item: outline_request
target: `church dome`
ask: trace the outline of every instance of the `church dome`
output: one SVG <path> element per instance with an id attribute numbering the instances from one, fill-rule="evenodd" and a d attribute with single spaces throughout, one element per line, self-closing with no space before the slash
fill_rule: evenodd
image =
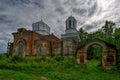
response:
<path id="1" fill-rule="evenodd" d="M 34 31 L 40 34 L 45 35 L 49 35 L 50 33 L 50 27 L 45 23 L 41 20 L 42 21 L 37 22 L 32 24 L 33 30 Z"/>
<path id="2" fill-rule="evenodd" d="M 77 21 L 72 15 L 68 17 L 66 21 L 66 30 L 71 29 L 75 28 L 73 29 L 75 29 L 77 24 Z"/>
<path id="3" fill-rule="evenodd" d="M 68 20 L 72 20 L 76 21 L 76 20 L 71 14 L 71 17 L 70 15 L 66 21 Z"/>

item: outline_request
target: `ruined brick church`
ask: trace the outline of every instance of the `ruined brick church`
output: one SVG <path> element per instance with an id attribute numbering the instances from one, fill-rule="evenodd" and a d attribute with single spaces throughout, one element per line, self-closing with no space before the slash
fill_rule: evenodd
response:
<path id="1" fill-rule="evenodd" d="M 18 54 L 25 56 L 34 56 L 44 54 L 49 56 L 62 55 L 73 55 L 74 57 L 75 53 L 76 50 L 77 46 L 77 45 L 79 41 L 79 35 L 77 30 L 76 29 L 77 23 L 76 19 L 72 16 L 68 17 L 68 18 L 65 23 L 66 23 L 66 27 L 65 34 L 63 34 L 61 35 L 61 39 L 60 39 L 56 36 L 55 35 L 50 33 L 50 27 L 42 20 L 38 22 L 32 24 L 32 30 L 28 30 L 24 28 L 19 28 L 17 31 L 17 32 L 12 33 L 14 40 L 13 38 L 13 42 L 8 44 L 8 53 L 11 55 L 20 55 Z"/>
<path id="2" fill-rule="evenodd" d="M 105 41 L 97 39 L 92 39 L 94 40 L 89 41 L 83 45 L 77 46 L 79 41 L 79 35 L 77 30 L 76 29 L 77 22 L 75 18 L 72 16 L 71 16 L 65 21 L 66 25 L 65 34 L 61 34 L 61 39 L 60 39 L 56 36 L 55 35 L 50 33 L 50 27 L 42 20 L 38 22 L 32 24 L 32 30 L 28 30 L 24 28 L 21 28 L 17 30 L 17 32 L 12 33 L 12 34 L 14 38 L 13 41 L 14 39 L 13 43 L 9 43 L 8 46 L 8 51 L 9 55 L 16 55 L 31 56 L 35 56 L 43 54 L 47 56 L 76 56 L 78 64 L 86 64 L 87 62 L 87 51 L 88 47 L 92 45 L 96 45 L 96 44 L 102 47 L 102 54 L 101 52 L 102 60 L 101 58 L 102 67 L 105 69 L 109 69 L 113 68 L 116 64 L 117 54 L 117 50 L 116 46 Z"/>

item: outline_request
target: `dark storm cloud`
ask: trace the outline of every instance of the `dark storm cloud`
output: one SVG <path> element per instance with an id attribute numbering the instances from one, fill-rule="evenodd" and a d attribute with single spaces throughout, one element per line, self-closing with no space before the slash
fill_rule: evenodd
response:
<path id="1" fill-rule="evenodd" d="M 92 7 L 88 9 L 89 14 L 87 15 L 90 16 L 94 15 L 94 14 L 96 11 L 98 7 L 97 4 L 92 5 L 94 6 L 90 6 Z"/>
<path id="2" fill-rule="evenodd" d="M 96 31 L 96 30 L 101 28 L 105 23 L 104 24 L 105 20 L 98 20 L 100 21 L 95 21 L 91 23 L 87 24 L 85 24 L 81 27 L 85 29 L 83 30 L 86 30 L 88 32 L 92 32 Z"/>
<path id="3" fill-rule="evenodd" d="M 10 6 L 14 6 L 27 4 L 30 3 L 30 0 L 1 0 L 1 2 L 5 3 Z"/>
<path id="4" fill-rule="evenodd" d="M 1 24 L 12 23 L 13 21 L 9 19 L 8 18 L 6 15 L 0 15 L 0 22 Z"/>
<path id="5" fill-rule="evenodd" d="M 85 7 L 81 7 L 80 9 L 80 7 L 76 8 L 77 7 L 73 8 L 73 12 L 79 15 L 80 16 L 90 17 L 90 16 L 94 15 L 95 11 L 96 13 L 97 7 L 98 7 L 96 2 L 93 2 L 95 3 L 91 5 L 91 2 L 93 1 L 88 1 L 86 6 Z M 87 3 L 82 3 L 84 4 L 80 4 L 83 5 Z M 87 8 L 86 9 L 86 7 L 87 7 Z"/>
<path id="6" fill-rule="evenodd" d="M 76 1 L 70 0 L 66 0 L 64 3 L 64 5 L 74 5 L 74 6 L 77 5 L 78 5 L 78 2 Z M 72 7 L 73 7 L 73 6 L 72 6 Z"/>
<path id="7" fill-rule="evenodd" d="M 64 10 L 64 8 L 60 7 L 59 7 L 55 9 L 55 12 L 57 12 L 61 14 L 62 15 L 66 13 Z"/>
<path id="8" fill-rule="evenodd" d="M 88 24 L 90 25 L 85 24 L 87 25 L 83 26 L 84 29 L 88 31 L 89 30 L 93 28 L 93 25 Z"/>
<path id="9" fill-rule="evenodd" d="M 28 5 L 32 5 L 40 8 L 44 8 L 44 1 L 46 0 L 1 0 L 2 3 L 3 1 L 3 3 L 8 5 L 6 6 L 16 7 L 17 6 L 21 6 L 28 7 Z"/>
<path id="10" fill-rule="evenodd" d="M 38 2 L 33 2 L 34 4 L 35 5 L 41 8 L 44 8 L 44 6 L 41 1 L 39 4 Z"/>
<path id="11" fill-rule="evenodd" d="M 73 8 L 73 12 L 75 12 L 75 13 L 80 15 L 81 16 L 85 16 L 85 14 L 87 11 L 88 10 L 82 9 L 77 8 L 79 9 L 75 8 Z"/>
<path id="12" fill-rule="evenodd" d="M 4 11 L 5 9 L 4 8 L 0 6 L 0 11 Z"/>
<path id="13" fill-rule="evenodd" d="M 0 40 L 3 40 L 7 41 L 11 36 L 10 34 L 2 31 L 2 34 L 0 34 Z M 6 36 L 1 36 L 4 35 Z"/>

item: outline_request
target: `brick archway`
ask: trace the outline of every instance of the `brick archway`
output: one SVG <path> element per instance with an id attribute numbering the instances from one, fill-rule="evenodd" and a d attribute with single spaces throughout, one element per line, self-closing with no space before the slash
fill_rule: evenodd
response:
<path id="1" fill-rule="evenodd" d="M 76 55 L 77 53 L 76 57 L 77 55 L 77 60 L 78 64 L 86 64 L 87 60 L 87 50 L 89 46 L 94 45 L 100 45 L 102 48 L 102 55 L 101 53 L 102 57 L 102 67 L 105 69 L 111 68 L 115 66 L 116 64 L 116 58 L 117 50 L 115 45 L 111 44 L 99 39 L 95 39 L 90 41 L 89 41 L 85 44 L 79 47 L 78 48 L 76 52 L 77 52 Z"/>

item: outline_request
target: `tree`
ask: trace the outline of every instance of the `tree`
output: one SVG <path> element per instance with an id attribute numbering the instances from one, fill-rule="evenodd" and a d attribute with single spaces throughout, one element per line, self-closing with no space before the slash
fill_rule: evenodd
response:
<path id="1" fill-rule="evenodd" d="M 99 28 L 99 30 L 95 32 L 91 35 L 93 35 L 93 38 L 98 38 L 104 40 L 104 35 L 101 28 L 100 30 Z"/>
<path id="2" fill-rule="evenodd" d="M 79 31 L 80 42 L 82 43 L 86 41 L 88 33 L 83 30 L 83 28 L 80 28 Z"/>
<path id="3" fill-rule="evenodd" d="M 113 32 L 113 28 L 115 24 L 114 22 L 110 21 L 106 21 L 104 26 L 102 28 L 104 34 L 107 39 L 108 40 L 112 38 Z"/>
<path id="4" fill-rule="evenodd" d="M 120 39 L 120 28 L 116 28 L 114 34 L 113 35 L 115 40 L 115 44 L 116 44 L 118 49 L 120 49 L 120 41 L 119 43 Z"/>

